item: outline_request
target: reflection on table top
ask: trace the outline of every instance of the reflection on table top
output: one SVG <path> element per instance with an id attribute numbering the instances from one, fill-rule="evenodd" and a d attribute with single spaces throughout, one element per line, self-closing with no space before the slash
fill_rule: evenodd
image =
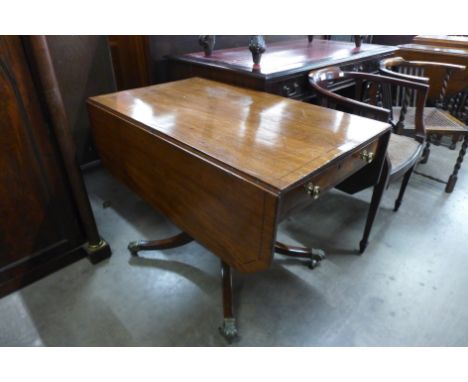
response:
<path id="1" fill-rule="evenodd" d="M 306 68 L 313 69 L 315 65 L 325 62 L 329 65 L 333 65 L 344 61 L 363 58 L 371 55 L 388 52 L 395 51 L 396 47 L 387 46 L 372 44 L 362 44 L 360 48 L 356 48 L 354 42 L 347 42 L 315 39 L 310 43 L 305 39 L 269 44 L 261 60 L 261 67 L 258 72 L 252 70 L 253 64 L 251 53 L 247 47 L 217 50 L 215 49 L 210 57 L 205 57 L 204 52 L 198 52 L 172 57 L 173 59 L 193 61 L 208 66 L 232 68 L 245 72 L 249 72 L 253 75 L 261 76 L 265 76 L 282 73 L 286 71 L 303 70 Z"/>
<path id="2" fill-rule="evenodd" d="M 442 54 L 451 55 L 468 56 L 468 45 L 467 49 L 456 47 L 458 48 L 452 47 L 448 47 L 431 45 L 415 44 L 405 44 L 398 47 L 400 49 L 409 50 L 424 51 L 429 53 Z"/>
<path id="3" fill-rule="evenodd" d="M 413 38 L 414 43 L 433 45 L 460 48 L 468 48 L 468 36 L 444 35 L 419 35 Z"/>
<path id="4" fill-rule="evenodd" d="M 259 181 L 281 190 L 352 149 L 365 143 L 388 130 L 388 124 L 257 91 L 237 87 L 199 78 L 184 80 L 114 93 L 91 98 L 91 102 L 105 107 L 154 134 L 174 140 L 176 144 L 183 144 L 196 151 L 236 170 L 249 175 Z"/>

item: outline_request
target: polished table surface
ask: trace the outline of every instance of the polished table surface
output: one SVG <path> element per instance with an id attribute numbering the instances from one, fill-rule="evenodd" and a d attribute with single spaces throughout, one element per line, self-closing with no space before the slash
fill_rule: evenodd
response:
<path id="1" fill-rule="evenodd" d="M 268 78 L 282 76 L 285 72 L 289 74 L 305 70 L 313 70 L 323 66 L 323 62 L 327 65 L 342 64 L 352 60 L 360 59 L 379 54 L 396 51 L 395 47 L 373 44 L 362 44 L 358 49 L 354 43 L 339 41 L 314 39 L 311 43 L 304 39 L 276 43 L 268 45 L 266 50 L 262 57 L 259 70 L 253 70 L 252 53 L 245 47 L 216 50 L 207 58 L 203 51 L 191 53 L 174 57 L 174 59 L 192 61 L 202 63 L 207 66 L 220 66 L 231 69 L 236 69 L 254 76 L 259 76 Z"/>
<path id="2" fill-rule="evenodd" d="M 413 38 L 413 41 L 418 44 L 430 45 L 441 46 L 456 48 L 468 48 L 468 36 L 443 35 L 418 35 Z"/>
<path id="3" fill-rule="evenodd" d="M 252 272 L 268 268 L 272 260 L 277 224 L 291 210 L 312 201 L 305 188 L 311 181 L 324 192 L 367 165 L 361 157 L 363 148 L 378 152 L 380 139 L 390 131 L 388 124 L 269 94 L 237 87 L 199 78 L 193 78 L 164 84 L 93 97 L 88 102 L 95 141 L 104 164 L 115 175 L 168 217 L 178 226 L 230 265 L 241 271 Z"/>
<path id="4" fill-rule="evenodd" d="M 151 133 L 163 134 L 177 141 L 233 170 L 278 191 L 284 190 L 345 153 L 374 138 L 376 134 L 386 129 L 387 124 L 353 115 L 268 94 L 240 88 L 198 78 L 93 97 L 93 101 L 137 123 Z"/>
<path id="5" fill-rule="evenodd" d="M 423 51 L 436 56 L 439 55 L 446 55 L 466 57 L 468 56 L 468 46 L 464 47 L 452 47 L 446 46 L 428 45 L 417 43 L 411 43 L 407 44 L 403 44 L 398 46 L 399 51 L 395 52 L 398 54 L 400 50 L 417 51 Z"/>
<path id="6" fill-rule="evenodd" d="M 168 63 L 169 77 L 173 80 L 177 80 L 196 76 L 275 94 L 291 98 L 304 100 L 313 97 L 314 93 L 308 83 L 308 73 L 312 70 L 320 69 L 329 66 L 337 65 L 346 70 L 372 72 L 378 71 L 378 64 L 381 59 L 392 56 L 397 48 L 393 46 L 387 46 L 372 44 L 363 44 L 357 49 L 354 43 L 347 42 L 315 39 L 310 43 L 305 39 L 269 44 L 262 56 L 259 69 L 253 67 L 252 57 L 248 47 L 216 50 L 207 58 L 202 51 L 182 55 L 168 56 Z M 335 89 L 352 86 L 352 81 L 346 81 L 332 86 Z"/>

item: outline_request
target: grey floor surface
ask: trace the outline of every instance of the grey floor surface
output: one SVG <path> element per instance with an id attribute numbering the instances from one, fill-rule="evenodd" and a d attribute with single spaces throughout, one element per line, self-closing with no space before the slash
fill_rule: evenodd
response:
<path id="1" fill-rule="evenodd" d="M 251 275 L 234 273 L 235 301 L 240 339 L 230 346 L 468 346 L 468 172 L 466 163 L 454 192 L 446 195 L 442 185 L 418 175 L 412 175 L 400 212 L 394 213 L 392 208 L 399 184 L 392 185 L 386 193 L 374 226 L 369 247 L 363 256 L 357 256 L 357 248 L 362 232 L 370 198 L 369 190 L 352 196 L 336 191 L 324 195 L 320 202 L 294 215 L 280 225 L 279 236 L 285 242 L 323 248 L 329 255 L 317 269 L 311 270 L 301 262 L 277 254 L 271 270 Z M 83 259 L 19 291 L 0 299 L 0 345 L 17 346 L 41 345 L 54 346 L 227 346 L 217 331 L 222 316 L 218 258 L 195 242 L 176 249 L 147 252 L 140 258 L 131 258 L 126 248 L 130 240 L 159 238 L 178 231 L 175 227 L 101 168 L 86 173 L 86 180 L 101 235 L 112 245 L 113 257 L 95 267 Z M 440 147 L 434 148 L 428 165 L 419 165 L 419 171 L 441 176 L 451 171 L 457 153 Z"/>

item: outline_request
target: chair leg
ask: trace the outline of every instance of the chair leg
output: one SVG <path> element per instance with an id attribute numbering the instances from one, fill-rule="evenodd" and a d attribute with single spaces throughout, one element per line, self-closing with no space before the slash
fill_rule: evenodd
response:
<path id="1" fill-rule="evenodd" d="M 422 164 L 423 164 L 427 163 L 430 153 L 430 143 L 429 138 L 426 142 L 426 144 L 423 150 L 422 156 L 420 162 Z"/>
<path id="2" fill-rule="evenodd" d="M 410 178 L 413 171 L 414 167 L 411 167 L 405 174 L 403 178 L 399 192 L 399 194 L 395 202 L 394 209 L 395 213 L 399 208 L 401 204 L 409 179 Z"/>
<path id="3" fill-rule="evenodd" d="M 456 148 L 456 146 L 459 140 L 459 136 L 457 135 L 453 135 L 452 137 L 452 141 L 449 147 L 450 150 L 455 150 Z"/>
<path id="4" fill-rule="evenodd" d="M 375 185 L 369 209 L 366 223 L 363 236 L 360 242 L 360 253 L 362 254 L 365 250 L 368 244 L 368 240 L 372 227 L 376 214 L 380 205 L 381 199 L 384 191 L 386 187 L 389 180 L 389 166 L 387 162 L 384 163 L 379 182 Z"/>
<path id="5" fill-rule="evenodd" d="M 464 136 L 463 142 L 460 151 L 455 164 L 453 172 L 450 176 L 445 189 L 445 192 L 450 193 L 453 191 L 458 178 L 457 175 L 463 161 L 468 145 L 468 134 Z"/>

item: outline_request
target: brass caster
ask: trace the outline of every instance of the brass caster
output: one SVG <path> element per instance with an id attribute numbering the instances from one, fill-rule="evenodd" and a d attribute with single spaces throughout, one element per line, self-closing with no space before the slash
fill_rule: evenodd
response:
<path id="1" fill-rule="evenodd" d="M 132 256 L 137 256 L 140 249 L 139 242 L 137 241 L 133 241 L 129 243 L 127 248 Z"/>
<path id="2" fill-rule="evenodd" d="M 106 241 L 102 239 L 98 243 L 94 244 L 87 243 L 84 248 L 88 255 L 88 257 L 92 264 L 96 264 L 110 257 L 112 252 L 110 247 Z"/>
<path id="3" fill-rule="evenodd" d="M 320 266 L 320 262 L 319 262 L 315 260 L 311 260 L 308 266 L 311 270 L 315 269 L 319 264 Z"/>
<path id="4" fill-rule="evenodd" d="M 311 269 L 313 269 L 317 267 L 324 258 L 325 260 L 326 255 L 324 251 L 320 249 L 311 249 L 311 253 L 309 267 Z"/>
<path id="5" fill-rule="evenodd" d="M 226 318 L 223 320 L 223 324 L 219 329 L 220 334 L 230 343 L 238 336 L 238 334 L 236 326 L 235 318 Z"/>

